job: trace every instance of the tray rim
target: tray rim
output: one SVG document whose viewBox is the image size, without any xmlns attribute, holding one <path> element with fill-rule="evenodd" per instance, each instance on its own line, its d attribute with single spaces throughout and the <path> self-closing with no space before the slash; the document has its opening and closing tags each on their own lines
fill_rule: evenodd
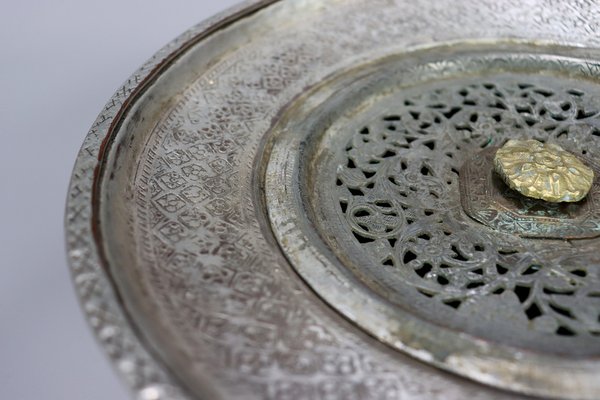
<svg viewBox="0 0 600 400">
<path fill-rule="evenodd" d="M 64 214 L 65 248 L 72 282 L 80 308 L 94 336 L 114 370 L 135 398 L 151 400 L 174 399 L 190 399 L 191 397 L 182 386 L 158 360 L 136 332 L 136 328 L 130 320 L 115 289 L 97 240 L 97 223 L 94 219 L 97 186 L 102 179 L 101 165 L 113 134 L 118 131 L 119 123 L 137 99 L 173 62 L 194 45 L 243 18 L 282 0 L 243 0 L 239 3 L 189 28 L 158 50 L 122 84 L 109 99 L 87 133 L 76 157 L 69 181 Z"/>
</svg>

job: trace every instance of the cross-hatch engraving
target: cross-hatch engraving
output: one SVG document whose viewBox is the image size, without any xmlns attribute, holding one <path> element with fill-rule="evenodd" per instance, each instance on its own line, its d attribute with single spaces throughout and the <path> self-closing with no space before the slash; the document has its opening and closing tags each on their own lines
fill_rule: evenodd
<svg viewBox="0 0 600 400">
<path fill-rule="evenodd" d="M 567 337 L 579 335 L 600 336 L 600 256 L 595 248 L 597 242 L 585 245 L 561 244 L 541 239 L 524 239 L 480 224 L 469 218 L 460 207 L 459 183 L 462 164 L 476 153 L 504 143 L 510 138 L 529 139 L 557 143 L 585 157 L 600 155 L 599 108 L 593 97 L 578 89 L 566 87 L 554 78 L 539 78 L 532 82 L 503 76 L 488 81 L 481 76 L 421 89 L 409 88 L 403 97 L 396 97 L 391 112 L 378 116 L 356 130 L 347 144 L 335 184 L 339 200 L 338 213 L 351 229 L 357 244 L 383 268 L 398 271 L 405 280 L 427 299 L 447 305 L 449 311 L 466 313 L 492 301 L 511 310 L 517 322 L 527 324 L 535 331 Z M 523 213 L 534 215 L 555 215 L 557 210 L 528 210 Z M 466 182 L 466 191 L 478 182 Z"/>
</svg>

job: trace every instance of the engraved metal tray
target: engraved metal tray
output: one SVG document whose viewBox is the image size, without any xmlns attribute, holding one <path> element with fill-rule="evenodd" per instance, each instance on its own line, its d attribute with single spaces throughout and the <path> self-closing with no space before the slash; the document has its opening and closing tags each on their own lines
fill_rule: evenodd
<svg viewBox="0 0 600 400">
<path fill-rule="evenodd" d="M 561 144 L 600 174 L 597 162 L 600 151 L 600 7 L 593 2 L 523 1 L 292 0 L 247 2 L 188 31 L 160 51 L 125 83 L 104 108 L 85 140 L 76 163 L 69 190 L 66 219 L 68 253 L 76 286 L 90 325 L 118 370 L 139 399 L 515 399 L 531 396 L 587 400 L 600 397 L 600 184 L 597 178 L 586 200 L 570 205 L 552 205 L 517 195 L 492 173 L 493 152 L 509 138 L 529 138 Z"/>
</svg>

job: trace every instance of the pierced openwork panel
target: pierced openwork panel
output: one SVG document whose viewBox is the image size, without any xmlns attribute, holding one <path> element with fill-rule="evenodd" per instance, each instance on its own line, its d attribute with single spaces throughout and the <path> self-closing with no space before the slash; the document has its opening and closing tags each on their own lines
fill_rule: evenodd
<svg viewBox="0 0 600 400">
<path fill-rule="evenodd" d="M 509 376 L 525 388 L 540 387 L 558 369 L 589 385 L 596 381 L 595 361 L 600 353 L 600 293 L 599 184 L 597 177 L 586 200 L 565 205 L 524 198 L 495 176 L 493 161 L 497 149 L 511 139 L 530 139 L 558 145 L 598 172 L 595 160 L 600 153 L 600 87 L 595 69 L 582 59 L 551 56 L 529 47 L 497 52 L 482 47 L 457 45 L 453 48 L 424 50 L 335 76 L 296 101 L 282 114 L 274 132 L 274 147 L 269 150 L 265 184 L 267 207 L 275 236 L 292 265 L 327 303 L 381 341 L 430 363 L 474 376 Z"/>
<path fill-rule="evenodd" d="M 385 98 L 386 112 L 367 119 L 353 131 L 344 132 L 350 139 L 337 161 L 335 182 L 330 182 L 338 197 L 337 213 L 354 237 L 354 246 L 361 249 L 385 274 L 386 281 L 397 280 L 410 285 L 429 302 L 442 304 L 448 313 L 467 315 L 483 324 L 487 318 L 527 336 L 554 334 L 563 337 L 600 336 L 600 255 L 592 248 L 586 252 L 579 244 L 568 242 L 528 241 L 503 231 L 529 237 L 592 237 L 598 235 L 600 209 L 595 200 L 598 195 L 598 183 L 588 201 L 568 205 L 552 204 L 525 198 L 496 181 L 490 160 L 496 148 L 510 138 L 534 138 L 541 141 L 558 143 L 580 156 L 593 157 L 600 153 L 600 102 L 582 84 L 553 77 L 538 77 L 515 74 L 502 74 L 495 76 L 478 76 L 408 88 L 395 97 Z M 473 221 L 468 215 L 485 225 Z"/>
</svg>

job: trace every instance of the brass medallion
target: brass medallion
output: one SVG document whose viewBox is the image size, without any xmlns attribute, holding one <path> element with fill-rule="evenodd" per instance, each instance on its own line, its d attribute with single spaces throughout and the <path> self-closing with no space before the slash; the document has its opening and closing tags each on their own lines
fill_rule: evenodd
<svg viewBox="0 0 600 400">
<path fill-rule="evenodd" d="M 511 139 L 497 151 L 494 161 L 495 169 L 511 188 L 526 196 L 551 202 L 577 202 L 583 199 L 588 193 L 592 186 L 594 175 L 594 171 L 575 156 L 556 144 L 550 143 L 545 143 L 535 140 L 519 140 Z"/>
<path fill-rule="evenodd" d="M 494 170 L 494 157 L 499 147 L 491 147 L 482 150 L 466 161 L 460 170 L 460 180 L 461 203 L 465 212 L 473 219 L 499 232 L 508 233 L 528 238 L 562 239 L 574 239 L 593 238 L 600 235 L 600 215 L 597 204 L 600 197 L 600 186 L 596 180 L 586 197 L 578 202 L 550 202 L 526 196 L 510 188 Z M 585 161 L 593 168 L 597 177 L 600 173 L 600 168 L 589 159 Z"/>
</svg>

